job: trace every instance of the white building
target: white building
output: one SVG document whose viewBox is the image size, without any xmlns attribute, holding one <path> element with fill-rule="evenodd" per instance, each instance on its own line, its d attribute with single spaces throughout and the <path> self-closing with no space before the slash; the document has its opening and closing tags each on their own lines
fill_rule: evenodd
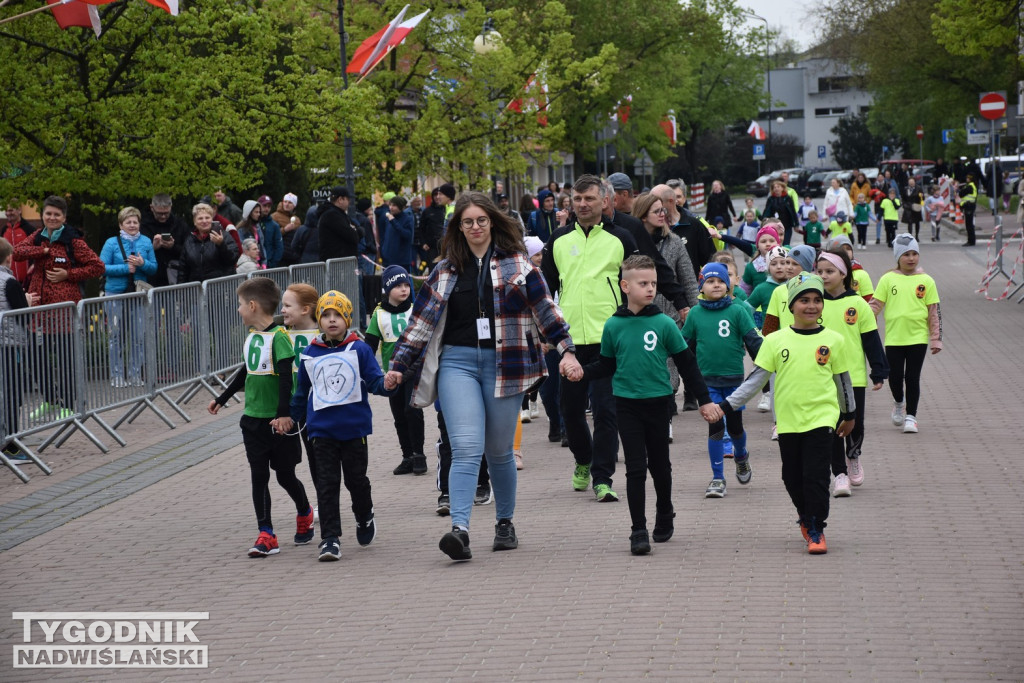
<svg viewBox="0 0 1024 683">
<path fill-rule="evenodd" d="M 853 74 L 847 65 L 828 58 L 812 57 L 785 68 L 773 69 L 770 74 L 772 109 L 760 112 L 758 122 L 764 129 L 776 134 L 792 135 L 804 146 L 803 159 L 797 158 L 793 162 L 809 169 L 823 167 L 836 169 L 837 165 L 833 158 L 831 140 L 835 137 L 831 130 L 841 117 L 868 111 L 873 98 L 863 87 L 861 78 Z M 822 150 L 825 157 L 819 157 Z"/>
</svg>

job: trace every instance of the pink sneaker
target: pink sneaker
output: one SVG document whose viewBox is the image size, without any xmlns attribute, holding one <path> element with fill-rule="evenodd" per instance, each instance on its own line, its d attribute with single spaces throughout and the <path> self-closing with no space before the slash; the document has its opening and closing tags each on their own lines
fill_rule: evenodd
<svg viewBox="0 0 1024 683">
<path fill-rule="evenodd" d="M 849 459 L 848 457 L 847 462 L 850 483 L 854 486 L 861 486 L 864 480 L 864 472 L 859 458 Z"/>
</svg>

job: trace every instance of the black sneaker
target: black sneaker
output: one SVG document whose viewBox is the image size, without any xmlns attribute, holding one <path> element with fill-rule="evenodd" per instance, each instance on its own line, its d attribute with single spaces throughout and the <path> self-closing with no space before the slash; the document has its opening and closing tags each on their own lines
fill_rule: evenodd
<svg viewBox="0 0 1024 683">
<path fill-rule="evenodd" d="M 563 430 L 560 435 L 561 439 L 561 447 L 569 447 L 569 441 L 567 436 L 565 432 Z"/>
<path fill-rule="evenodd" d="M 368 520 L 361 522 L 357 522 L 356 535 L 359 545 L 364 547 L 370 545 L 375 538 L 376 532 L 376 526 L 372 512 Z"/>
<path fill-rule="evenodd" d="M 418 475 L 426 474 L 428 470 L 426 458 L 425 454 L 414 454 L 411 458 L 411 469 L 413 474 Z"/>
<path fill-rule="evenodd" d="M 740 484 L 746 485 L 751 481 L 752 473 L 748 457 L 743 460 L 735 460 L 736 477 Z"/>
<path fill-rule="evenodd" d="M 413 473 L 413 462 L 412 458 L 403 458 L 402 462 L 393 470 L 393 475 L 403 475 Z"/>
<path fill-rule="evenodd" d="M 646 529 L 642 529 L 633 531 L 630 536 L 630 550 L 633 555 L 642 555 L 650 553 L 651 549 L 648 533 Z"/>
<path fill-rule="evenodd" d="M 340 560 L 341 554 L 339 539 L 336 537 L 330 537 L 323 540 L 319 546 L 319 561 L 335 561 Z"/>
<path fill-rule="evenodd" d="M 684 401 L 683 408 L 684 411 L 697 411 L 699 408 L 697 401 L 694 399 L 691 399 Z"/>
<path fill-rule="evenodd" d="M 492 491 L 489 484 L 478 485 L 474 499 L 474 505 L 486 505 L 492 503 Z"/>
<path fill-rule="evenodd" d="M 549 427 L 548 438 L 549 442 L 554 443 L 559 442 L 561 438 L 561 431 L 559 425 L 553 422 L 549 422 Z"/>
<path fill-rule="evenodd" d="M 662 543 L 667 541 L 673 536 L 674 530 L 674 524 L 673 520 L 675 516 L 674 512 L 665 514 L 659 513 L 657 514 L 652 536 L 653 541 L 657 543 Z"/>
<path fill-rule="evenodd" d="M 495 551 L 516 549 L 519 545 L 514 526 L 510 519 L 500 519 L 495 526 L 495 535 L 492 549 Z"/>
<path fill-rule="evenodd" d="M 469 537 L 468 532 L 457 527 L 453 527 L 451 531 L 445 534 L 439 542 L 439 549 L 455 561 L 463 561 L 471 559 L 472 555 L 469 545 Z"/>
<path fill-rule="evenodd" d="M 440 516 L 446 516 L 450 515 L 450 499 L 449 494 L 441 494 L 438 498 L 435 512 Z"/>
</svg>

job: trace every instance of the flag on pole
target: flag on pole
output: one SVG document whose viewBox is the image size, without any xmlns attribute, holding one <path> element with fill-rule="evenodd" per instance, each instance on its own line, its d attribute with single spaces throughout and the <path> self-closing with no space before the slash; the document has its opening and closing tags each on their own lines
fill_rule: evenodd
<svg viewBox="0 0 1024 683">
<path fill-rule="evenodd" d="M 667 136 L 668 137 L 670 146 L 675 146 L 677 139 L 677 124 L 674 112 L 670 111 L 660 122 L 660 126 Z"/>
<path fill-rule="evenodd" d="M 524 95 L 509 101 L 506 108 L 517 113 L 522 113 L 526 111 L 537 111 L 537 122 L 542 126 L 548 126 L 548 120 L 546 112 L 548 88 L 536 73 L 531 75 L 527 82 L 522 88 Z"/>
<path fill-rule="evenodd" d="M 177 16 L 179 13 L 178 0 L 145 0 L 150 4 L 165 11 L 173 16 Z"/>
<path fill-rule="evenodd" d="M 755 121 L 752 121 L 749 126 L 746 133 L 752 136 L 758 140 L 765 140 L 767 137 L 767 135 L 763 128 Z"/>
<path fill-rule="evenodd" d="M 616 108 L 616 113 L 611 116 L 613 122 L 617 117 L 624 126 L 627 122 L 631 114 L 631 107 L 632 95 L 627 95 L 624 99 L 619 101 Z"/>
<path fill-rule="evenodd" d="M 398 15 L 387 25 L 361 43 L 355 52 L 346 70 L 349 73 L 355 73 L 363 76 L 371 70 L 395 47 L 399 45 L 430 11 L 428 10 L 406 21 L 402 21 L 409 6 L 407 4 Z"/>
<path fill-rule="evenodd" d="M 51 6 L 53 15 L 60 28 L 65 30 L 71 27 L 79 27 L 92 28 L 97 38 L 101 35 L 102 30 L 98 11 L 94 4 L 88 4 L 75 0 L 47 0 L 47 4 Z M 106 0 L 110 3 L 114 0 Z"/>
</svg>

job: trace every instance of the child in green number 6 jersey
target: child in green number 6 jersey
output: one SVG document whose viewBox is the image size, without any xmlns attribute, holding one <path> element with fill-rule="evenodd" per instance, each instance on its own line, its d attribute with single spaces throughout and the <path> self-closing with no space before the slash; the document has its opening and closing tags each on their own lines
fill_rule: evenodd
<svg viewBox="0 0 1024 683">
<path fill-rule="evenodd" d="M 413 302 L 412 293 L 412 278 L 402 266 L 393 265 L 384 269 L 381 277 L 383 298 L 372 314 L 365 335 L 366 342 L 375 354 L 380 347 L 382 369 L 388 367 L 396 343 L 408 324 Z M 424 419 L 422 410 L 411 405 L 414 383 L 404 383 L 399 391 L 389 397 L 391 411 L 402 452 L 402 460 L 393 471 L 394 475 L 412 474 L 423 475 L 428 470 L 424 451 Z"/>
<path fill-rule="evenodd" d="M 244 365 L 234 376 L 223 393 L 207 406 L 210 414 L 216 414 L 236 392 L 244 387 L 245 393 L 244 413 L 240 421 L 245 449 L 251 472 L 252 494 L 260 535 L 248 553 L 250 557 L 265 557 L 279 552 L 278 540 L 273 530 L 269 484 L 271 468 L 275 471 L 278 482 L 294 501 L 297 513 L 297 528 L 294 541 L 297 545 L 309 543 L 313 538 L 313 512 L 302 484 L 295 476 L 295 469 L 301 458 L 301 448 L 298 436 L 294 433 L 289 404 L 293 387 L 293 345 L 285 329 L 274 323 L 273 317 L 280 303 L 281 293 L 276 283 L 266 278 L 253 278 L 242 283 L 237 290 L 240 318 L 251 331 L 244 344 Z"/>
</svg>

